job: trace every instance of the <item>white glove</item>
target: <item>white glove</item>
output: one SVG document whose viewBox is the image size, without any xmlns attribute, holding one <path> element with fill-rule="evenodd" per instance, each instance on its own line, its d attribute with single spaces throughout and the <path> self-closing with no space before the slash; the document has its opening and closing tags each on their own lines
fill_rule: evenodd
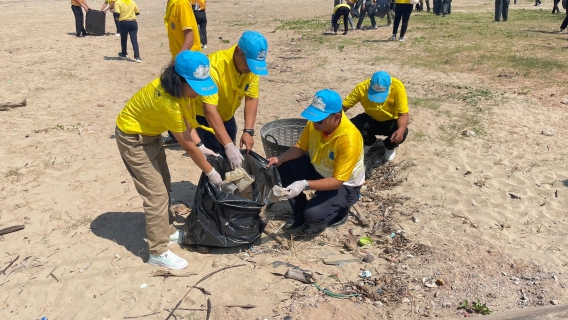
<svg viewBox="0 0 568 320">
<path fill-rule="evenodd" d="M 198 148 L 205 157 L 210 156 L 218 157 L 220 156 L 219 154 L 214 152 L 208 148 L 203 145 L 202 145 L 198 147 Z"/>
<path fill-rule="evenodd" d="M 299 181 L 296 181 L 289 185 L 286 189 L 289 193 L 285 196 L 289 199 L 295 198 L 297 196 L 304 190 L 307 184 L 307 180 L 303 180 Z"/>
<path fill-rule="evenodd" d="M 234 170 L 241 167 L 243 162 L 244 158 L 241 153 L 233 143 L 230 143 L 225 146 L 224 145 L 226 155 L 231 165 L 231 168 Z"/>
<path fill-rule="evenodd" d="M 214 169 L 210 172 L 206 174 L 209 179 L 210 182 L 217 186 L 221 184 L 222 180 L 222 179 L 219 173 L 213 168 Z"/>
</svg>

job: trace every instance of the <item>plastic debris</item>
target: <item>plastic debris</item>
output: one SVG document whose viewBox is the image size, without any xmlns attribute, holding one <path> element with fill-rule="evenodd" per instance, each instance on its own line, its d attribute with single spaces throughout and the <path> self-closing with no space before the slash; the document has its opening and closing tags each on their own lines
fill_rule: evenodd
<svg viewBox="0 0 568 320">
<path fill-rule="evenodd" d="M 371 271 L 367 270 L 363 271 L 358 275 L 363 278 L 368 278 L 372 276 L 372 275 Z"/>
<path fill-rule="evenodd" d="M 373 243 L 373 241 L 370 237 L 366 236 L 364 236 L 358 239 L 358 241 L 359 245 L 362 246 L 369 245 Z"/>
<path fill-rule="evenodd" d="M 147 287 L 147 285 L 148 284 L 144 283 L 140 285 L 140 288 L 143 289 Z"/>
</svg>

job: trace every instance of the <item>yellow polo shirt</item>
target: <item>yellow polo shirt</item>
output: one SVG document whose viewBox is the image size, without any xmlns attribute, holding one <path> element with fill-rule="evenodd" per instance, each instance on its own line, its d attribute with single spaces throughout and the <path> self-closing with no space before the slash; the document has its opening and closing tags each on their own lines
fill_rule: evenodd
<svg viewBox="0 0 568 320">
<path fill-rule="evenodd" d="M 167 4 L 166 13 L 164 20 L 167 29 L 170 51 L 173 60 L 180 51 L 185 39 L 184 30 L 193 30 L 193 35 L 194 43 L 190 50 L 195 51 L 201 51 L 201 44 L 199 32 L 193 11 L 189 0 L 169 0 Z"/>
<path fill-rule="evenodd" d="M 190 0 L 190 2 L 192 6 L 193 10 L 198 11 L 205 11 L 206 9 L 206 0 Z"/>
<path fill-rule="evenodd" d="M 119 21 L 131 21 L 136 20 L 136 14 L 139 13 L 139 10 L 136 3 L 132 0 L 116 0 L 114 8 L 114 12 L 115 12 L 120 14 Z"/>
<path fill-rule="evenodd" d="M 236 69 L 233 59 L 234 52 L 237 45 L 225 50 L 221 50 L 213 53 L 208 56 L 210 61 L 210 75 L 218 88 L 218 93 L 214 95 L 199 97 L 191 100 L 191 102 L 195 109 L 197 115 L 204 116 L 203 107 L 203 103 L 218 105 L 217 110 L 224 122 L 231 119 L 245 97 L 258 98 L 259 76 L 255 75 L 251 72 L 244 74 L 240 74 Z"/>
<path fill-rule="evenodd" d="M 308 121 L 306 126 L 296 146 L 309 153 L 312 164 L 318 173 L 325 178 L 333 177 L 338 180 L 343 181 L 345 185 L 354 186 L 359 186 L 363 184 L 365 177 L 363 144 L 363 140 L 359 131 L 343 112 L 340 124 L 332 134 L 328 136 L 323 133 L 316 130 L 312 121 Z"/>
<path fill-rule="evenodd" d="M 348 109 L 360 103 L 364 109 L 365 113 L 367 114 L 377 121 L 385 121 L 397 119 L 399 114 L 404 114 L 409 112 L 408 107 L 408 102 L 405 87 L 401 81 L 391 76 L 392 81 L 389 94 L 387 100 L 382 103 L 377 103 L 373 102 L 368 99 L 368 92 L 370 84 L 370 78 L 358 84 L 347 97 L 343 100 L 343 106 Z"/>
<path fill-rule="evenodd" d="M 71 0 L 71 5 L 74 6 L 81 6 L 81 3 L 84 1 L 80 0 Z"/>
<path fill-rule="evenodd" d="M 189 103 L 189 99 L 185 98 L 176 98 L 167 93 L 161 85 L 159 77 L 138 91 L 126 104 L 126 105 L 117 117 L 116 124 L 121 131 L 127 134 L 139 134 L 149 136 L 156 136 L 168 130 L 175 132 L 182 132 L 187 129 L 183 119 L 190 119 L 192 117 L 188 108 Z"/>
<path fill-rule="evenodd" d="M 335 6 L 332 12 L 334 15 L 338 9 L 342 7 L 346 7 L 346 8 L 350 9 L 350 6 L 346 4 L 340 4 L 336 6 Z"/>
</svg>

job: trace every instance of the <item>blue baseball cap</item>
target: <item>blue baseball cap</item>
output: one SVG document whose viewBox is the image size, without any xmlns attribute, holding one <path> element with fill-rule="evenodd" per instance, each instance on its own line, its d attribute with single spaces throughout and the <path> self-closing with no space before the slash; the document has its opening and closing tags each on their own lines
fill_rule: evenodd
<svg viewBox="0 0 568 320">
<path fill-rule="evenodd" d="M 268 49 L 268 44 L 266 39 L 263 35 L 258 32 L 249 30 L 244 32 L 238 41 L 238 45 L 241 50 L 245 55 L 247 64 L 252 73 L 256 75 L 263 76 L 268 75 L 268 70 L 266 61 L 266 57 Z"/>
<path fill-rule="evenodd" d="M 372 101 L 377 103 L 381 103 L 385 102 L 389 94 L 390 88 L 392 82 L 391 77 L 387 72 L 383 71 L 379 71 L 374 73 L 372 77 L 370 82 L 370 86 L 368 92 L 368 99 Z"/>
<path fill-rule="evenodd" d="M 208 57 L 204 54 L 200 52 L 186 50 L 176 55 L 174 68 L 177 73 L 182 76 L 196 93 L 202 96 L 206 96 L 215 94 L 218 92 L 218 88 L 211 78 L 209 73 L 210 65 Z"/>
<path fill-rule="evenodd" d="M 332 114 L 340 112 L 342 109 L 342 99 L 340 95 L 336 92 L 332 90 L 328 89 L 323 89 L 316 93 L 310 106 L 307 107 L 300 115 L 310 121 L 315 122 L 321 121 L 325 119 Z"/>
</svg>

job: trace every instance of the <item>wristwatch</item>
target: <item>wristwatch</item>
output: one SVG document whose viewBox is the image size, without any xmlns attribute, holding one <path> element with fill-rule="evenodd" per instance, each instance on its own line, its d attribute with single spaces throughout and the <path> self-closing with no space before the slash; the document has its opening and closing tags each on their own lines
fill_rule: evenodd
<svg viewBox="0 0 568 320">
<path fill-rule="evenodd" d="M 256 135 L 255 134 L 255 130 L 253 129 L 245 129 L 244 128 L 243 133 L 247 133 L 252 136 Z"/>
<path fill-rule="evenodd" d="M 195 145 L 197 146 L 195 147 L 198 147 L 199 149 L 199 147 L 204 145 L 202 141 L 201 141 Z"/>
</svg>

